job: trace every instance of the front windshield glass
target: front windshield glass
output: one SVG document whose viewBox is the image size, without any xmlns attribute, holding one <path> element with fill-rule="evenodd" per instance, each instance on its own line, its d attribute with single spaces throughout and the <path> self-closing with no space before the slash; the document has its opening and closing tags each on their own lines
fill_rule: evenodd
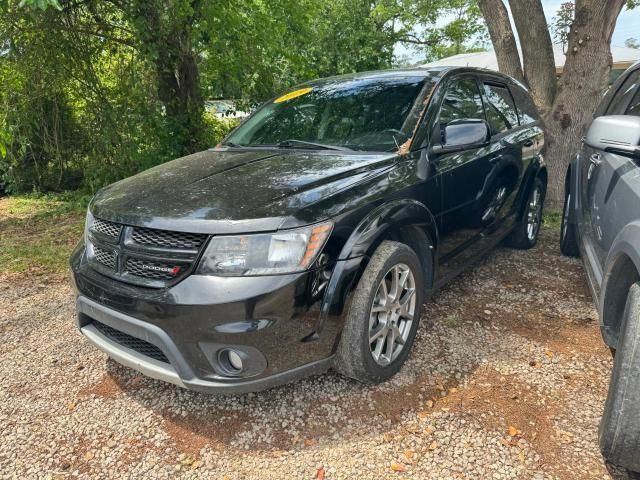
<svg viewBox="0 0 640 480">
<path fill-rule="evenodd" d="M 249 118 L 227 138 L 225 144 L 250 147 L 271 146 L 292 146 L 304 148 L 322 148 L 333 147 L 373 151 L 387 151 L 394 150 L 411 137 L 421 110 L 416 101 L 426 81 L 425 75 L 415 75 L 375 78 L 338 79 L 305 85 L 267 103 Z"/>
</svg>

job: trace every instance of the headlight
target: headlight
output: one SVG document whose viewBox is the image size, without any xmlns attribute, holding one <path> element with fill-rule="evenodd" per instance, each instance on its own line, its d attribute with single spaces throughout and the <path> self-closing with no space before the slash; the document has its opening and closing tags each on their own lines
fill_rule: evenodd
<svg viewBox="0 0 640 480">
<path fill-rule="evenodd" d="M 304 270 L 313 264 L 325 243 L 332 229 L 330 222 L 304 228 L 268 234 L 256 234 L 232 236 L 213 236 L 201 260 L 197 273 L 204 275 L 237 276 L 246 275 L 261 275 L 298 272 Z"/>
<path fill-rule="evenodd" d="M 85 222 L 84 233 L 84 237 L 85 245 L 89 245 L 88 236 L 89 230 L 93 223 L 94 218 L 92 214 L 90 212 L 89 208 L 87 208 L 86 218 Z"/>
</svg>

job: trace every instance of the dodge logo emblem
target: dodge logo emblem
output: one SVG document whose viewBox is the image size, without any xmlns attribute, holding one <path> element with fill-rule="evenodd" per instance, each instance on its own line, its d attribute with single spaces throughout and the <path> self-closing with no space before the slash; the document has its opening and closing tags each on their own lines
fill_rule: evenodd
<svg viewBox="0 0 640 480">
<path fill-rule="evenodd" d="M 181 266 L 166 267 L 155 265 L 151 265 L 143 264 L 141 269 L 168 273 L 174 276 L 178 274 L 181 270 Z"/>
</svg>

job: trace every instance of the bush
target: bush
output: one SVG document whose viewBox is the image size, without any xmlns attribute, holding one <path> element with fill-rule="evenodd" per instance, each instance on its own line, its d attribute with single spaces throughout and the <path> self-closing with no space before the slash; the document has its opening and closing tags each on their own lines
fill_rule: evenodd
<svg viewBox="0 0 640 480">
<path fill-rule="evenodd" d="M 204 141 L 209 147 L 213 147 L 223 140 L 228 134 L 228 133 L 239 125 L 240 120 L 232 118 L 226 118 L 222 119 L 217 117 L 210 112 L 205 112 L 203 118 L 205 126 Z"/>
</svg>

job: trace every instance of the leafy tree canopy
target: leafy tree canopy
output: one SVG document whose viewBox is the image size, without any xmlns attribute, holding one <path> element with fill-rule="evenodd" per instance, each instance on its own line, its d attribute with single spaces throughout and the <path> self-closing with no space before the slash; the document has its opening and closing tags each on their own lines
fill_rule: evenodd
<svg viewBox="0 0 640 480">
<path fill-rule="evenodd" d="M 475 48 L 483 41 L 484 25 L 474 0 L 227 0 L 208 2 L 204 0 L 0 0 L 0 191 L 94 189 L 145 168 L 215 144 L 233 124 L 204 111 L 204 100 L 220 98 L 237 100 L 240 109 L 247 109 L 302 81 L 323 76 L 391 67 L 395 63 L 394 48 L 401 41 L 429 60 Z"/>
</svg>

